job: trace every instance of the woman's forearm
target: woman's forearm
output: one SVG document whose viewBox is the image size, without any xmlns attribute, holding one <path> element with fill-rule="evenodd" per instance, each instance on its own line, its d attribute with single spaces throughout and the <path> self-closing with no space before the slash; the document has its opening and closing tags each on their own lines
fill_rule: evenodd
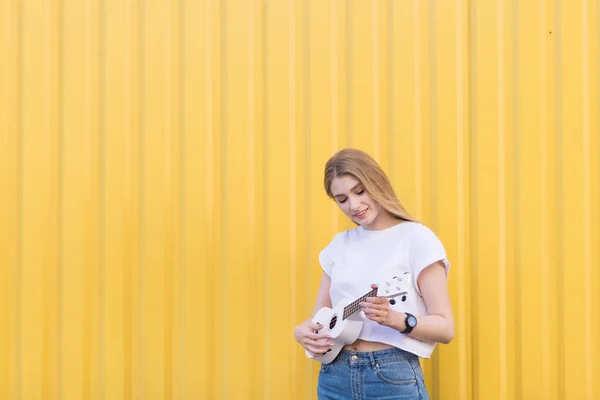
<svg viewBox="0 0 600 400">
<path fill-rule="evenodd" d="M 417 325 L 408 335 L 416 339 L 431 342 L 435 342 L 447 344 L 454 338 L 454 323 L 453 319 L 444 317 L 439 315 L 425 315 L 417 317 Z M 394 312 L 392 324 L 389 326 L 401 332 L 406 329 L 405 318 L 406 320 L 406 314 L 402 312 Z"/>
</svg>

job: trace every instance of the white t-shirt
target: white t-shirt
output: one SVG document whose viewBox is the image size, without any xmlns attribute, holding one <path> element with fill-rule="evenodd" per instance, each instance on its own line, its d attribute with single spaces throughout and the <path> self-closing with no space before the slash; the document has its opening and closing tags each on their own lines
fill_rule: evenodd
<svg viewBox="0 0 600 400">
<path fill-rule="evenodd" d="M 408 312 L 418 317 L 427 313 L 426 307 L 417 284 L 419 273 L 426 267 L 438 261 L 443 261 L 448 275 L 450 264 L 446 257 L 446 252 L 441 242 L 431 230 L 423 225 L 415 222 L 404 222 L 386 229 L 377 231 L 366 230 L 360 226 L 337 234 L 319 256 L 321 266 L 331 279 L 330 295 L 333 306 L 343 299 L 355 300 L 372 290 L 369 284 L 376 284 L 396 276 L 402 276 L 406 273 L 412 273 L 405 302 L 398 296 L 394 305 L 390 305 L 390 309 L 403 312 Z M 436 343 L 422 341 L 401 333 L 393 328 L 380 325 L 365 318 L 359 338 L 368 341 L 385 343 L 425 358 L 429 358 Z"/>
</svg>

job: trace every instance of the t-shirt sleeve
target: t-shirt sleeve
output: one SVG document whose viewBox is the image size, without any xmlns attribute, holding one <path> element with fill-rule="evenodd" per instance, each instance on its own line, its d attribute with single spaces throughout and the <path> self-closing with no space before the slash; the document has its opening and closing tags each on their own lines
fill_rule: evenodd
<svg viewBox="0 0 600 400">
<path fill-rule="evenodd" d="M 335 264 L 336 253 L 337 243 L 337 234 L 328 245 L 320 252 L 319 257 L 319 262 L 323 270 L 331 277 L 332 271 Z"/>
<path fill-rule="evenodd" d="M 421 224 L 412 235 L 409 247 L 409 261 L 413 274 L 415 286 L 419 294 L 421 293 L 417 283 L 419 275 L 424 268 L 438 261 L 442 261 L 446 271 L 446 276 L 448 276 L 450 265 L 443 244 L 433 231 Z"/>
</svg>

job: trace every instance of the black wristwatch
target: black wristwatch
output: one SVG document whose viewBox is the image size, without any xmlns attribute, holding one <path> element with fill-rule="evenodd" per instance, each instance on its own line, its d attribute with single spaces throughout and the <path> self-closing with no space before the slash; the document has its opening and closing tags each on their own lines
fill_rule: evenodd
<svg viewBox="0 0 600 400">
<path fill-rule="evenodd" d="M 415 316 L 409 313 L 405 312 L 406 316 L 405 323 L 406 327 L 404 331 L 401 331 L 402 334 L 409 334 L 417 325 L 417 320 Z"/>
</svg>

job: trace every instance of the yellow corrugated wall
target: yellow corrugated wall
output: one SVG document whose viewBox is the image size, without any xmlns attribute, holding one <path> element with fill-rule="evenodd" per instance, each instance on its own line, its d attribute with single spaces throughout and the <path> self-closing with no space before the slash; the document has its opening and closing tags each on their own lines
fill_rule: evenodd
<svg viewBox="0 0 600 400">
<path fill-rule="evenodd" d="M 105 0 L 0 0 L 0 399 L 314 399 L 318 364 L 307 359 L 292 337 L 292 327 L 310 314 L 321 272 L 316 256 L 336 232 L 352 226 L 323 194 L 323 164 L 335 150 L 348 146 L 363 148 L 380 161 L 409 211 L 441 236 L 453 265 L 448 283 L 456 319 L 456 337 L 450 345 L 440 345 L 430 361 L 423 361 L 427 384 L 434 399 L 600 399 L 600 161 L 600 5 L 597 0 L 511 1 L 287 0 L 164 1 Z"/>
</svg>

